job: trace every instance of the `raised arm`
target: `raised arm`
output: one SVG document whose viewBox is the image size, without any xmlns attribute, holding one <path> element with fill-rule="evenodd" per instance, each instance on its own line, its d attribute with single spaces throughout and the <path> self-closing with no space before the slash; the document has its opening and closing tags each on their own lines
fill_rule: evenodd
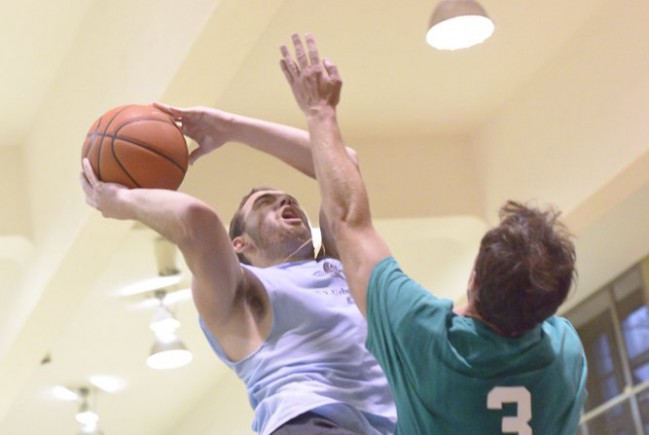
<svg viewBox="0 0 649 435">
<path fill-rule="evenodd" d="M 196 141 L 198 147 L 190 153 L 190 162 L 193 163 L 201 157 L 229 142 L 241 143 L 277 158 L 311 178 L 315 178 L 315 170 L 311 150 L 311 144 L 308 131 L 286 125 L 230 113 L 216 109 L 199 106 L 190 108 L 179 108 L 160 103 L 154 103 L 156 107 L 173 116 L 181 125 L 184 134 Z M 326 252 L 329 256 L 338 257 L 337 249 L 334 239 L 331 235 L 326 220 L 320 218 L 320 227 Z M 346 153 L 355 161 L 357 153 L 351 148 L 345 147 Z"/>
<path fill-rule="evenodd" d="M 360 310 L 365 314 L 367 287 L 371 272 L 378 261 L 390 255 L 388 247 L 373 226 L 370 213 L 369 201 L 363 181 L 356 163 L 350 159 L 346 151 L 336 116 L 336 108 L 339 101 L 342 83 L 336 67 L 326 60 L 321 64 L 314 37 L 306 34 L 307 51 L 306 53 L 299 36 L 294 34 L 292 38 L 295 49 L 295 60 L 285 45 L 281 47 L 282 57 L 281 66 L 298 104 L 306 117 L 310 135 L 316 175 L 321 191 L 324 211 L 333 233 L 353 296 Z"/>
<path fill-rule="evenodd" d="M 202 318 L 229 355 L 234 358 L 244 356 L 258 347 L 259 327 L 259 313 L 250 312 L 250 307 L 241 303 L 248 298 L 239 297 L 241 292 L 250 292 L 256 290 L 248 275 L 241 268 L 226 231 L 217 214 L 202 201 L 180 192 L 160 189 L 129 189 L 116 183 L 105 183 L 98 180 L 87 159 L 83 160 L 83 172 L 80 180 L 88 204 L 100 211 L 105 217 L 124 220 L 137 220 L 148 226 L 173 242 L 178 246 L 192 274 L 192 291 L 195 305 Z M 239 337 L 240 344 L 228 347 L 232 336 Z"/>
<path fill-rule="evenodd" d="M 190 162 L 194 163 L 198 159 L 229 142 L 238 142 L 249 146 L 278 158 L 311 178 L 315 176 L 312 162 L 308 132 L 289 126 L 231 113 L 211 108 L 199 106 L 188 108 L 179 108 L 160 103 L 153 103 L 157 107 L 173 116 L 181 125 L 184 134 L 195 140 L 198 146 L 190 155 Z"/>
</svg>

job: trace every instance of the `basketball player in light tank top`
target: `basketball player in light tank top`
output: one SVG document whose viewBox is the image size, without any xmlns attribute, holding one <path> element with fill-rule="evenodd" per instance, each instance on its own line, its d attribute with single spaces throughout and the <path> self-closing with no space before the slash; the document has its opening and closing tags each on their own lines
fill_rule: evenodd
<svg viewBox="0 0 649 435">
<path fill-rule="evenodd" d="M 393 434 L 395 429 L 396 412 L 386 379 L 375 359 L 365 348 L 366 322 L 353 301 L 326 222 L 320 221 L 323 249 L 316 260 L 310 225 L 306 215 L 295 198 L 285 192 L 270 188 L 255 189 L 243 199 L 231 223 L 229 235 L 217 213 L 201 200 L 177 191 L 148 189 L 128 189 L 121 185 L 99 182 L 86 159 L 80 180 L 88 203 L 109 218 L 138 220 L 177 244 L 192 274 L 193 298 L 200 317 L 200 326 L 218 357 L 234 370 L 246 385 L 249 401 L 254 410 L 253 430 L 263 435 L 312 435 Z M 158 108 L 172 115 L 180 123 L 184 133 L 199 144 L 189 157 L 191 162 L 229 142 L 243 143 L 278 158 L 312 178 L 314 172 L 307 131 L 202 107 L 182 109 L 157 103 Z"/>
</svg>

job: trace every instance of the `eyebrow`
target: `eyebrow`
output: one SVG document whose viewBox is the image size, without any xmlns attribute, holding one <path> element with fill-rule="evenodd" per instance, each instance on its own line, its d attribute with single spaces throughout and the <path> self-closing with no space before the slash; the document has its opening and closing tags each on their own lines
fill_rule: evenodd
<svg viewBox="0 0 649 435">
<path fill-rule="evenodd" d="M 274 198 L 280 195 L 285 195 L 289 197 L 295 204 L 299 204 L 296 198 L 288 194 L 280 192 L 269 192 L 261 195 L 256 198 L 251 206 L 251 210 L 253 209 L 257 209 L 263 201 L 267 200 L 270 197 Z"/>
<path fill-rule="evenodd" d="M 272 193 L 268 192 L 270 193 L 265 193 L 261 195 L 256 198 L 251 206 L 251 209 L 255 209 L 259 207 L 262 202 L 266 200 L 270 197 L 273 197 L 277 195 Z"/>
</svg>

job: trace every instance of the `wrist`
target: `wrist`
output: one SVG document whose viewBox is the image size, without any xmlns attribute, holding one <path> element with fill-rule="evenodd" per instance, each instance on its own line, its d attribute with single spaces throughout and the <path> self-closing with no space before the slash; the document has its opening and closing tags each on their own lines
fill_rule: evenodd
<svg viewBox="0 0 649 435">
<path fill-rule="evenodd" d="M 329 105 L 323 105 L 317 106 L 310 107 L 305 110 L 305 114 L 307 122 L 314 121 L 321 121 L 327 119 L 336 119 L 336 107 Z"/>
<path fill-rule="evenodd" d="M 221 112 L 220 118 L 215 125 L 217 126 L 216 130 L 219 131 L 219 135 L 227 142 L 239 140 L 242 133 L 242 128 L 243 121 L 242 116 L 233 113 L 225 112 Z"/>
</svg>

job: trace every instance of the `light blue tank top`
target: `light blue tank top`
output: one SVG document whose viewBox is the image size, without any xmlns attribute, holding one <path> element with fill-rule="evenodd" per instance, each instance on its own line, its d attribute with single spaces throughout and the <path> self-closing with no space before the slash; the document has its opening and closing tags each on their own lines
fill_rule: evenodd
<svg viewBox="0 0 649 435">
<path fill-rule="evenodd" d="M 387 382 L 381 369 L 364 345 L 367 333 L 367 324 L 353 301 L 339 261 L 332 259 L 287 263 L 268 268 L 246 267 L 260 279 L 268 293 L 273 312 L 273 324 L 267 340 L 257 351 L 237 362 L 230 361 L 201 320 L 201 326 L 211 346 L 223 362 L 233 369 L 246 385 L 249 401 L 255 412 L 252 429 L 263 435 L 269 434 L 287 421 L 308 411 L 315 411 L 360 434 L 393 434 L 396 420 L 396 412 Z"/>
</svg>

